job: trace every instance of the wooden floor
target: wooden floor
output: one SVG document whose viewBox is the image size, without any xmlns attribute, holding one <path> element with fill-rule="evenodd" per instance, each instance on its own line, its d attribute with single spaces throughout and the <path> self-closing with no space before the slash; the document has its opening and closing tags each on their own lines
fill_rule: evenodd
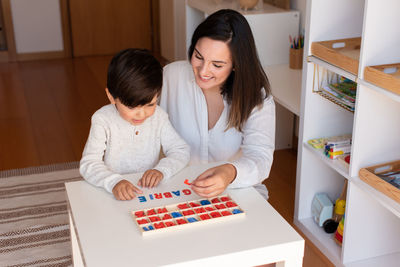
<svg viewBox="0 0 400 267">
<path fill-rule="evenodd" d="M 106 85 L 106 70 L 111 57 L 88 57 L 82 58 L 27 62 L 19 63 L 0 63 L 0 170 L 20 168 L 67 162 L 79 161 L 89 132 L 91 115 L 99 108 L 108 103 L 104 90 Z M 296 160 L 296 152 L 292 150 L 281 150 L 275 152 L 275 157 L 270 176 L 266 182 L 270 195 L 269 201 L 274 207 L 288 222 L 292 224 L 294 208 Z M 333 266 L 307 239 L 303 267 L 316 267 Z"/>
<path fill-rule="evenodd" d="M 303 263 L 303 267 L 329 267 L 334 266 L 310 241 L 305 238 L 301 231 L 298 230 L 293 223 L 294 213 L 296 175 L 297 153 L 291 149 L 287 149 L 285 150 L 279 150 L 274 152 L 274 160 L 269 178 L 264 182 L 268 189 L 269 193 L 269 202 L 286 220 L 289 223 L 301 234 L 306 241 L 305 252 Z"/>
<path fill-rule="evenodd" d="M 106 83 L 106 71 L 110 57 L 93 57 L 87 58 L 16 63 L 0 63 L 0 136 L 1 140 L 0 149 L 0 169 L 8 169 L 75 161 L 79 160 L 88 135 L 90 124 L 90 117 L 98 108 L 107 103 L 104 90 Z"/>
</svg>

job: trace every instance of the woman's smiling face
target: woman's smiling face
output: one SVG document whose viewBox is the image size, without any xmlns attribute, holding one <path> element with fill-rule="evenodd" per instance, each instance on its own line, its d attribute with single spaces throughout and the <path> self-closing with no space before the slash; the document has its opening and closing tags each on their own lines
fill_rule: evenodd
<svg viewBox="0 0 400 267">
<path fill-rule="evenodd" d="M 233 66 L 231 54 L 230 50 L 226 42 L 211 39 L 207 37 L 199 39 L 194 49 L 191 59 L 191 63 L 198 86 L 203 90 L 219 90 L 225 82 L 231 73 Z"/>
</svg>

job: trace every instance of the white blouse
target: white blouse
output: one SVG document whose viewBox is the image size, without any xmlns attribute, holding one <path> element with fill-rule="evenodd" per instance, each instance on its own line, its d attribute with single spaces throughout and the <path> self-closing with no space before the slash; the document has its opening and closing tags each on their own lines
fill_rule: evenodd
<svg viewBox="0 0 400 267">
<path fill-rule="evenodd" d="M 178 61 L 165 66 L 164 71 L 163 87 L 161 96 L 160 105 L 169 115 L 172 124 L 181 137 L 191 146 L 191 157 L 190 164 L 195 164 L 220 161 L 225 161 L 235 165 L 237 172 L 237 178 L 230 184 L 229 188 L 235 188 L 251 186 L 262 187 L 261 182 L 268 177 L 272 163 L 275 139 L 275 106 L 272 95 L 265 99 L 262 108 L 255 107 L 241 132 L 233 128 L 225 131 L 228 119 L 229 106 L 224 99 L 224 110 L 214 127 L 208 131 L 208 119 L 206 99 L 202 91 L 196 83 L 192 67 L 188 61 Z"/>
</svg>

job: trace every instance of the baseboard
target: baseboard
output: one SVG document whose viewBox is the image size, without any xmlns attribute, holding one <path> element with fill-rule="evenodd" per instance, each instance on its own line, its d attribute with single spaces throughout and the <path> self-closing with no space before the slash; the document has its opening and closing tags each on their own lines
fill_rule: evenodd
<svg viewBox="0 0 400 267">
<path fill-rule="evenodd" d="M 41 52 L 23 53 L 19 53 L 16 55 L 17 61 L 22 61 L 39 60 L 56 59 L 63 58 L 67 57 L 64 51 L 52 51 L 48 52 Z"/>
<path fill-rule="evenodd" d="M 298 137 L 294 135 L 293 136 L 292 145 L 292 149 L 297 152 L 298 150 Z"/>
<path fill-rule="evenodd" d="M 75 161 L 77 162 L 58 163 L 46 165 L 29 167 L 25 168 L 18 169 L 4 170 L 0 171 L 0 179 L 2 178 L 6 178 L 14 176 L 20 176 L 36 174 L 59 171 L 63 170 L 67 170 L 79 168 L 79 161 Z"/>
<path fill-rule="evenodd" d="M 10 61 L 9 56 L 9 55 L 8 51 L 0 51 L 0 62 L 8 62 Z"/>
</svg>

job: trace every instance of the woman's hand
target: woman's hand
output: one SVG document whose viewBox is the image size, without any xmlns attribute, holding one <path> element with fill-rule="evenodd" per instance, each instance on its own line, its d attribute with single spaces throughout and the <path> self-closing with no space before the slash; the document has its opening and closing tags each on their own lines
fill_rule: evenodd
<svg viewBox="0 0 400 267">
<path fill-rule="evenodd" d="M 163 174 L 159 171 L 154 169 L 150 169 L 145 172 L 140 180 L 139 179 L 138 185 L 142 187 L 152 188 L 157 186 L 163 178 Z"/>
<path fill-rule="evenodd" d="M 236 177 L 236 168 L 231 164 L 225 164 L 215 167 L 211 168 L 207 170 L 197 177 L 192 183 L 191 187 L 194 192 L 200 196 L 210 198 L 208 197 L 213 197 L 218 195 L 222 193 L 227 187 Z"/>
<path fill-rule="evenodd" d="M 136 194 L 142 194 L 143 192 L 139 189 L 133 185 L 133 184 L 126 180 L 122 180 L 116 184 L 112 190 L 112 191 L 114 195 L 117 200 L 130 200 L 134 198 L 135 198 Z"/>
</svg>

